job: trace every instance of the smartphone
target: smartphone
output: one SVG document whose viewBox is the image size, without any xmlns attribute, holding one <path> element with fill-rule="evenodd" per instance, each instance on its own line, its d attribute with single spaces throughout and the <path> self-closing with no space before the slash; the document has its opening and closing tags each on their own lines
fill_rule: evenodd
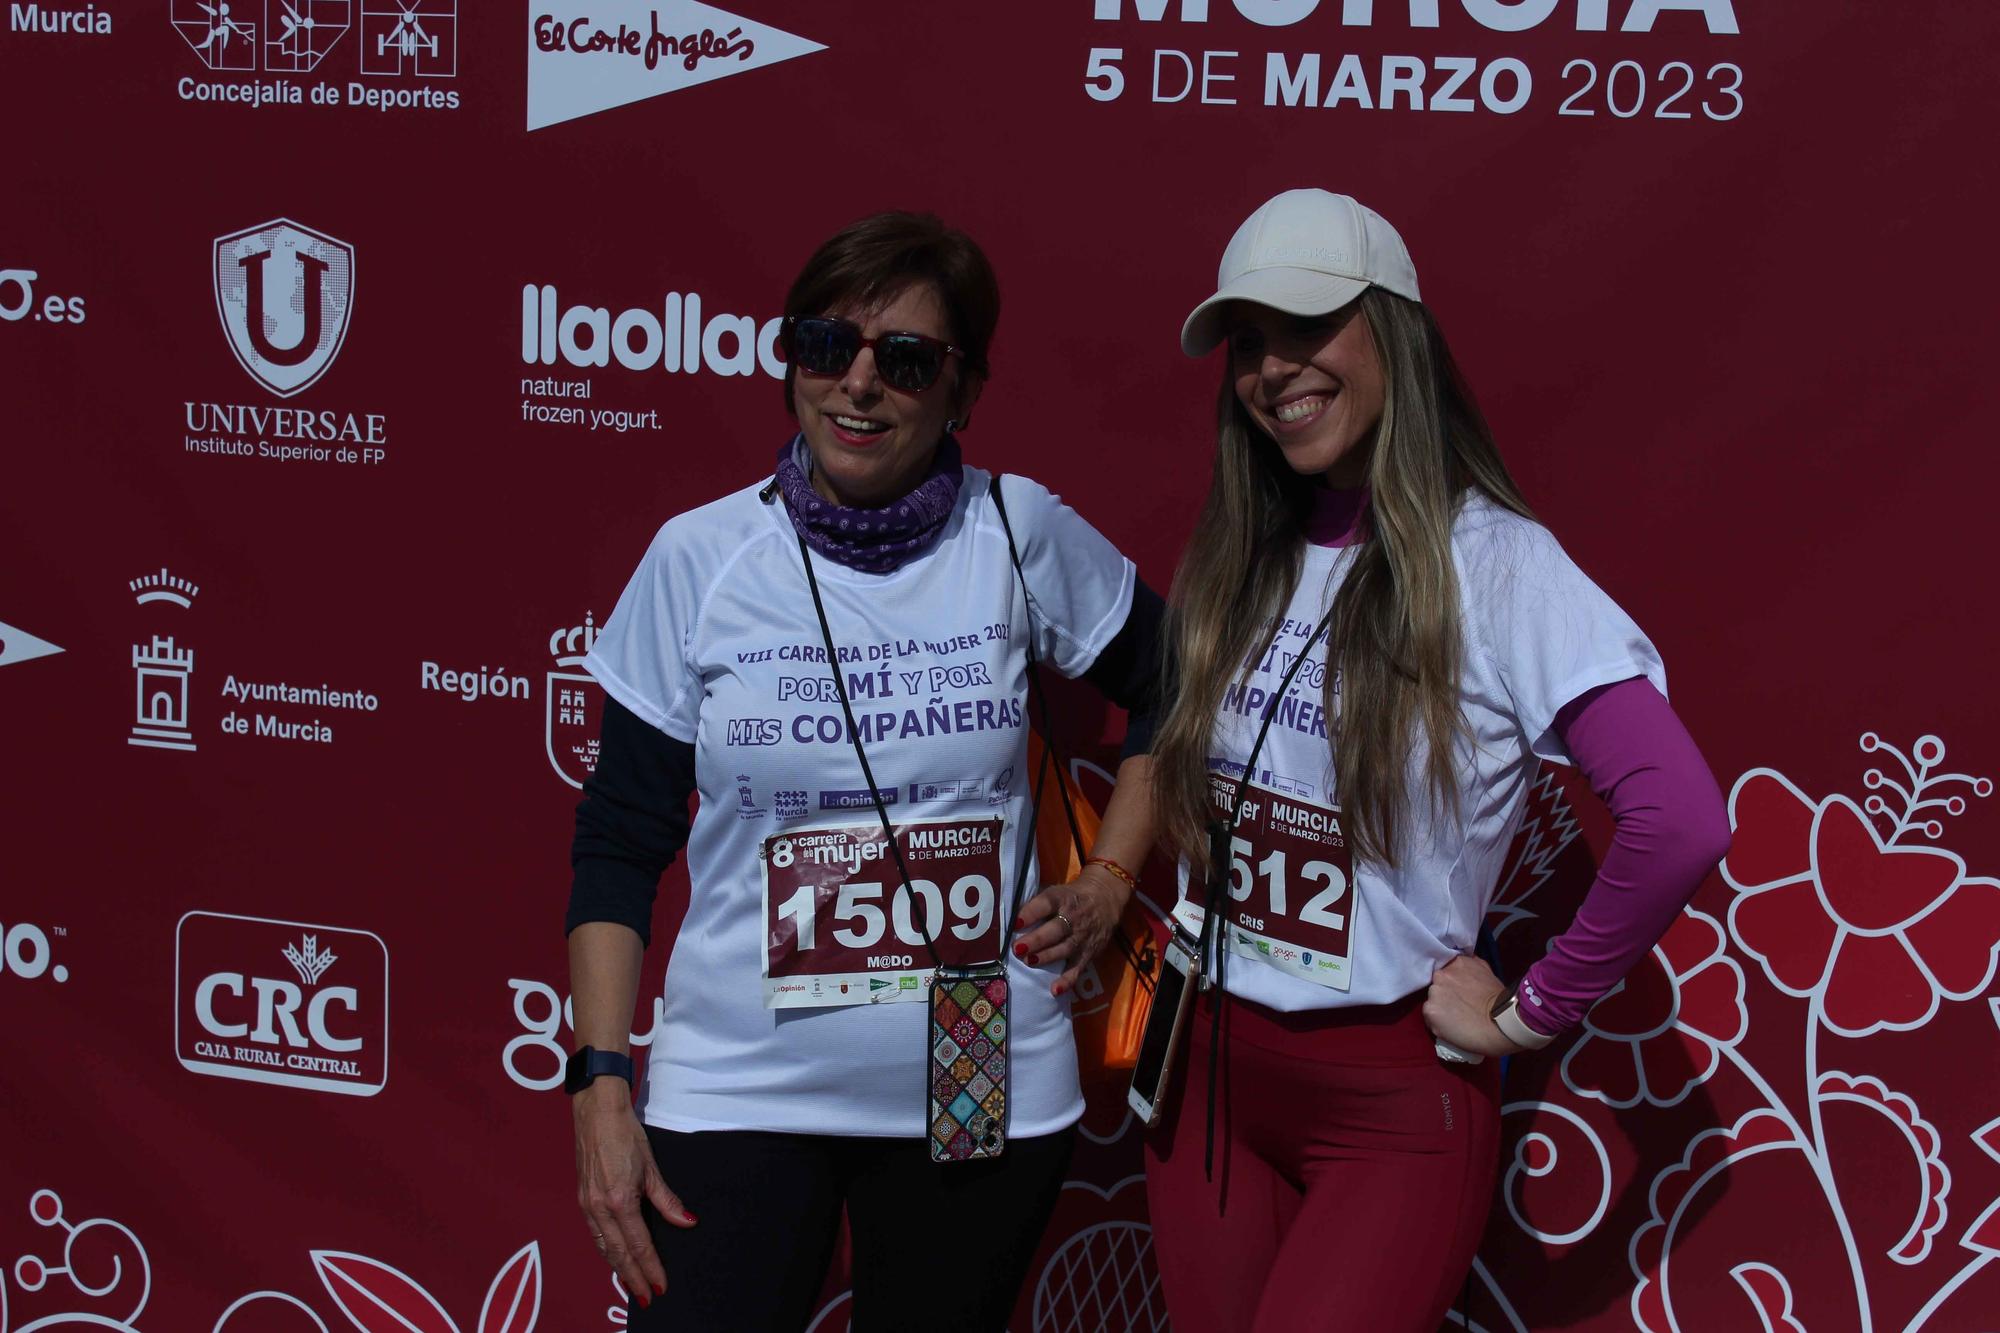
<svg viewBox="0 0 2000 1333">
<path fill-rule="evenodd" d="M 1147 1129 L 1157 1125 L 1177 1053 L 1180 1049 L 1195 990 L 1198 944 L 1175 927 L 1164 953 L 1128 1095 L 1128 1105 Z"/>
<path fill-rule="evenodd" d="M 1449 1063 L 1478 1064 L 1483 1063 L 1484 1055 L 1466 1051 L 1446 1040 L 1434 1035 L 1434 1051 L 1439 1060 Z"/>
<path fill-rule="evenodd" d="M 1007 1115 L 1009 979 L 1004 961 L 972 966 L 937 967 L 931 980 L 926 1064 L 930 1155 L 934 1162 L 968 1161 L 999 1157 L 1005 1152 Z"/>
</svg>

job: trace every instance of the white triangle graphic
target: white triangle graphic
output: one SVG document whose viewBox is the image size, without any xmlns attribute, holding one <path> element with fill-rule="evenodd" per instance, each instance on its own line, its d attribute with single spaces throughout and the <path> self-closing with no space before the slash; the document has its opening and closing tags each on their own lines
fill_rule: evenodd
<svg viewBox="0 0 2000 1333">
<path fill-rule="evenodd" d="M 620 3 L 614 0 L 549 0 L 532 8 L 528 37 L 527 129 L 531 131 L 823 50 L 824 45 L 693 0 L 657 0 L 650 4 Z M 577 50 L 594 42 L 609 49 Z"/>
<path fill-rule="evenodd" d="M 0 666 L 11 665 L 66 651 L 60 647 L 4 623 L 0 621 Z"/>
</svg>

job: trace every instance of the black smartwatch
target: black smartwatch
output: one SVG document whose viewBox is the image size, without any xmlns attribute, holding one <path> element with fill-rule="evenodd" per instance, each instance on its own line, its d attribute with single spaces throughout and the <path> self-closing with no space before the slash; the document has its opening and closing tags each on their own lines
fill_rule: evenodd
<svg viewBox="0 0 2000 1333">
<path fill-rule="evenodd" d="M 572 1096 L 588 1087 L 597 1077 L 610 1075 L 624 1079 L 630 1087 L 634 1082 L 634 1064 L 628 1055 L 610 1051 L 601 1051 L 589 1046 L 579 1047 L 568 1059 L 565 1068 L 564 1091 Z"/>
</svg>

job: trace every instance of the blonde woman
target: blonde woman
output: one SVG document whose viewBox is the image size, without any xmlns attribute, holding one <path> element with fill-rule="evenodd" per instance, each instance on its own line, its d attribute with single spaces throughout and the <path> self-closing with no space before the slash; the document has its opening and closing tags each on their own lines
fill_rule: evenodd
<svg viewBox="0 0 2000 1333">
<path fill-rule="evenodd" d="M 1725 809 L 1705 762 L 1666 701 L 1662 658 L 1638 626 L 1577 567 L 1520 496 L 1427 308 L 1401 236 L 1379 215 L 1341 194 L 1294 189 L 1260 206 L 1228 243 L 1216 292 L 1193 311 L 1181 339 L 1191 357 L 1226 345 L 1212 488 L 1169 604 L 1178 694 L 1153 746 L 1156 817 L 1187 871 L 1175 921 L 1196 939 L 1208 979 L 1147 1160 L 1156 1244 L 1175 1330 L 1435 1330 L 1466 1275 L 1488 1211 L 1498 1147 L 1497 1057 L 1546 1045 L 1650 949 L 1727 847 Z M 1538 760 L 1577 765 L 1611 808 L 1617 829 L 1599 876 L 1567 930 L 1511 990 L 1471 953 Z"/>
</svg>

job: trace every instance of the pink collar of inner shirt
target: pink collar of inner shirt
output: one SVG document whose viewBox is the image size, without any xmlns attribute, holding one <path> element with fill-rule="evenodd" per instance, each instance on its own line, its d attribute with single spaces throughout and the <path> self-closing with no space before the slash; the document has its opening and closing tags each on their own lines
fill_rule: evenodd
<svg viewBox="0 0 2000 1333">
<path fill-rule="evenodd" d="M 1308 540 L 1316 545 L 1339 548 L 1358 543 L 1364 537 L 1363 522 L 1370 495 L 1369 487 L 1364 486 L 1351 489 L 1325 487 L 1315 492 L 1314 505 L 1306 520 L 1305 531 Z"/>
</svg>

